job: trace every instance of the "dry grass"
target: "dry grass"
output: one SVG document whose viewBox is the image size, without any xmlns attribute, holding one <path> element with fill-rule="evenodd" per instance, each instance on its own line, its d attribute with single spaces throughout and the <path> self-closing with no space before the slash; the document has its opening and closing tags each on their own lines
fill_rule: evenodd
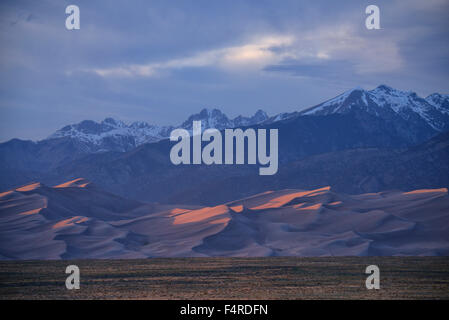
<svg viewBox="0 0 449 320">
<path fill-rule="evenodd" d="M 280 257 L 278 258 L 187 258 L 132 260 L 87 260 L 65 261 L 0 261 L 0 298 L 5 299 L 449 299 L 449 257 L 346 257 L 312 258 Z M 70 264 L 77 264 L 81 271 L 81 290 L 70 290 L 65 289 L 65 267 Z M 371 264 L 379 265 L 381 273 L 381 290 L 366 290 L 364 269 Z"/>
</svg>

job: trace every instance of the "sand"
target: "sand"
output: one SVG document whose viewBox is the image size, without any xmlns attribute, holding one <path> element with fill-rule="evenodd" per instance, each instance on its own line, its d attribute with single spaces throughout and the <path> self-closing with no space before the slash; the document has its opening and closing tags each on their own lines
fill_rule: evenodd
<svg viewBox="0 0 449 320">
<path fill-rule="evenodd" d="M 39 183 L 34 183 L 0 194 L 0 260 L 29 259 L 94 259 L 168 257 L 217 257 L 222 256 L 241 257 L 286 256 L 444 256 L 449 255 L 449 198 L 447 189 L 419 190 L 409 192 L 393 191 L 350 196 L 333 192 L 329 186 L 313 190 L 289 190 L 269 191 L 247 198 L 211 207 L 149 204 L 125 199 L 102 191 L 83 179 L 76 179 L 51 188 Z"/>
</svg>

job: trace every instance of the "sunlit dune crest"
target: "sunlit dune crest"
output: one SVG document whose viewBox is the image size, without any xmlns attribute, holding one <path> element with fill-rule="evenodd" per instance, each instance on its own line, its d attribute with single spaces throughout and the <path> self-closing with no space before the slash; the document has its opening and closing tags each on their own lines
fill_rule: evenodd
<svg viewBox="0 0 449 320">
<path fill-rule="evenodd" d="M 330 186 L 328 186 L 326 187 L 314 190 L 309 194 L 306 195 L 309 197 L 320 195 L 325 193 L 330 190 Z"/>
<path fill-rule="evenodd" d="M 300 210 L 317 210 L 321 208 L 322 206 L 321 202 L 316 204 L 305 207 L 297 208 Z"/>
<path fill-rule="evenodd" d="M 255 210 L 270 209 L 275 208 L 279 208 L 283 206 L 291 201 L 296 198 L 310 196 L 314 196 L 330 190 L 329 186 L 326 187 L 309 191 L 302 191 L 284 195 L 270 200 L 268 203 L 263 204 L 259 206 L 253 207 L 250 209 Z"/>
<path fill-rule="evenodd" d="M 173 216 L 185 213 L 190 211 L 192 211 L 188 209 L 176 208 L 171 210 L 168 216 Z"/>
<path fill-rule="evenodd" d="M 220 219 L 214 220 L 209 223 L 213 224 L 227 224 L 230 220 L 230 218 L 224 218 Z"/>
<path fill-rule="evenodd" d="M 236 206 L 231 206 L 230 209 L 233 210 L 233 211 L 238 213 L 243 211 L 244 208 L 243 205 L 238 205 Z"/>
<path fill-rule="evenodd" d="M 0 193 L 0 198 L 1 198 L 14 192 L 12 191 L 5 191 L 7 192 Z"/>
<path fill-rule="evenodd" d="M 263 192 L 253 195 L 240 199 L 237 201 L 233 201 L 226 204 L 227 205 L 229 205 L 236 206 L 251 200 L 258 199 L 262 196 L 274 193 L 275 191 L 268 190 L 268 191 Z"/>
<path fill-rule="evenodd" d="M 203 221 L 229 212 L 227 205 L 220 205 L 215 207 L 208 207 L 196 210 L 192 210 L 182 214 L 176 215 L 174 218 L 174 225 L 181 224 L 190 223 Z"/>
<path fill-rule="evenodd" d="M 72 180 L 53 187 L 54 188 L 59 188 L 76 187 L 83 188 L 90 184 L 90 182 L 83 178 L 79 178 Z"/>
<path fill-rule="evenodd" d="M 30 215 L 37 214 L 44 208 L 39 208 L 31 210 L 30 210 L 23 212 L 20 213 L 20 215 Z"/>
<path fill-rule="evenodd" d="M 52 228 L 55 229 L 70 226 L 84 222 L 89 220 L 89 218 L 81 216 L 77 216 L 64 220 L 57 222 L 59 223 L 54 224 Z"/>
<path fill-rule="evenodd" d="M 32 184 L 31 184 L 15 189 L 16 191 L 23 192 L 32 191 L 40 187 L 42 185 L 39 183 L 34 183 Z"/>
<path fill-rule="evenodd" d="M 446 188 L 442 188 L 438 189 L 421 189 L 408 192 L 403 193 L 405 194 L 415 194 L 432 193 L 448 193 L 448 189 Z"/>
</svg>

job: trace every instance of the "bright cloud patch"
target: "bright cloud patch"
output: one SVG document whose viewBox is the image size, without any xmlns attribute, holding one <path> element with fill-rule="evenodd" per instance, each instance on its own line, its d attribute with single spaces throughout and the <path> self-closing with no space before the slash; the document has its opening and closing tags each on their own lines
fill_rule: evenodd
<svg viewBox="0 0 449 320">
<path fill-rule="evenodd" d="M 169 70 L 191 67 L 203 67 L 210 66 L 230 71 L 271 69 L 266 66 L 295 62 L 317 65 L 325 65 L 332 61 L 351 61 L 354 71 L 359 74 L 386 72 L 400 68 L 403 64 L 396 41 L 386 37 L 377 40 L 364 37 L 354 32 L 354 28 L 348 25 L 343 25 L 338 27 L 316 29 L 292 35 L 263 36 L 239 46 L 228 47 L 204 51 L 186 57 L 144 64 L 133 64 L 101 69 L 91 69 L 87 70 L 103 77 L 153 77 Z"/>
<path fill-rule="evenodd" d="M 255 67 L 259 69 L 262 66 L 272 63 L 277 63 L 288 56 L 286 52 L 277 52 L 274 48 L 289 46 L 293 44 L 294 38 L 290 36 L 270 36 L 263 37 L 256 41 L 250 42 L 241 46 L 229 47 L 200 52 L 192 56 L 160 62 L 144 64 L 134 64 L 110 68 L 100 69 L 92 69 L 88 70 L 104 77 L 112 76 L 125 77 L 139 76 L 146 77 L 157 75 L 161 71 L 179 68 L 213 66 L 225 69 L 231 69 L 235 67 L 243 67 L 248 68 Z"/>
</svg>

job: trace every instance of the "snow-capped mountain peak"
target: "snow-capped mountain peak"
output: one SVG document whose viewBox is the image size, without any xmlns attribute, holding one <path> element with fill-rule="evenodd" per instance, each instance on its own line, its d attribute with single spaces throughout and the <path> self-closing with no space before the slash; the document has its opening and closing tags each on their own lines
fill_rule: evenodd
<svg viewBox="0 0 449 320">
<path fill-rule="evenodd" d="M 412 126 L 424 131 L 438 133 L 449 129 L 449 96 L 435 93 L 424 99 L 410 91 L 401 91 L 385 85 L 381 85 L 369 91 L 360 87 L 356 87 L 318 105 L 300 112 L 282 113 L 269 117 L 264 111 L 259 110 L 251 117 L 239 116 L 231 119 L 218 109 L 203 109 L 198 113 L 192 115 L 180 125 L 175 127 L 191 131 L 193 121 L 201 120 L 203 130 L 210 128 L 222 129 L 250 126 L 262 123 L 269 124 L 300 116 L 323 116 L 334 114 L 358 113 L 371 115 L 386 121 L 392 125 L 399 123 L 399 130 L 406 131 Z M 145 143 L 154 142 L 168 138 L 175 126 L 162 126 L 152 125 L 142 121 L 137 121 L 130 124 L 111 118 L 107 118 L 100 122 L 86 120 L 79 123 L 66 126 L 52 134 L 49 139 L 68 137 L 85 144 L 91 152 L 108 150 L 121 151 L 126 151 Z M 366 121 L 366 118 L 360 118 L 360 121 Z"/>
<path fill-rule="evenodd" d="M 435 130 L 440 132 L 449 128 L 449 100 L 446 96 L 435 94 L 430 96 L 426 99 L 419 97 L 415 92 L 398 90 L 386 85 L 381 85 L 369 91 L 358 87 L 345 92 L 330 100 L 301 112 L 300 115 L 326 115 L 338 113 L 348 113 L 362 110 L 379 117 L 385 119 L 394 117 L 396 115 L 407 121 L 415 121 L 422 122 Z"/>
<path fill-rule="evenodd" d="M 385 85 L 382 85 L 370 91 L 369 90 L 369 95 L 372 100 L 379 106 L 384 107 L 391 107 L 397 114 L 401 108 L 406 108 L 408 107 L 416 110 L 417 111 L 423 107 L 427 107 L 420 105 L 424 102 L 422 98 L 419 98 L 415 92 L 407 91 L 402 91 L 389 87 Z"/>
<path fill-rule="evenodd" d="M 254 115 L 250 117 L 238 116 L 233 119 L 229 119 L 224 113 L 217 109 L 209 109 L 205 108 L 198 113 L 190 116 L 186 121 L 181 124 L 181 127 L 188 130 L 192 130 L 192 122 L 195 121 L 201 120 L 202 122 L 203 129 L 211 128 L 215 128 L 221 130 L 228 128 L 242 127 L 247 126 L 258 124 L 263 122 L 268 119 L 268 115 L 262 110 L 258 110 Z"/>
<path fill-rule="evenodd" d="M 269 118 L 266 112 L 260 109 L 256 111 L 256 113 L 251 117 L 244 117 L 240 115 L 232 120 L 231 120 L 233 127 L 247 126 L 264 122 L 265 121 Z"/>
<path fill-rule="evenodd" d="M 156 142 L 163 139 L 168 138 L 175 126 L 162 126 L 152 125 L 142 121 L 137 121 L 128 125 L 121 121 L 111 118 L 107 118 L 100 122 L 96 122 L 91 120 L 84 120 L 79 123 L 66 126 L 52 134 L 46 139 L 53 139 L 65 137 L 69 137 L 86 145 L 91 152 L 106 151 L 126 151 L 145 143 Z M 177 128 L 183 128 L 190 131 L 192 130 L 192 122 L 201 120 L 203 130 L 209 128 L 223 129 L 254 125 L 264 121 L 269 118 L 264 111 L 258 110 L 253 116 L 249 117 L 239 116 L 233 119 L 230 119 L 218 109 L 205 109 L 196 114 L 192 115 Z"/>
<path fill-rule="evenodd" d="M 211 110 L 204 107 L 199 113 L 191 115 L 188 119 L 181 124 L 181 127 L 188 130 L 191 130 L 193 121 L 202 121 L 203 128 L 215 128 L 219 130 L 232 127 L 231 121 L 228 118 L 228 117 L 219 110 L 215 108 Z"/>
<path fill-rule="evenodd" d="M 110 117 L 106 118 L 101 122 L 101 124 L 111 126 L 109 127 L 116 128 L 121 128 L 126 127 L 125 123 L 119 120 L 116 120 Z"/>
<path fill-rule="evenodd" d="M 440 111 L 445 114 L 449 114 L 449 94 L 443 94 L 436 93 L 429 95 L 426 99 L 426 101 L 435 107 Z"/>
<path fill-rule="evenodd" d="M 316 106 L 305 110 L 300 113 L 303 115 L 326 115 L 336 113 L 342 113 L 344 112 L 358 101 L 356 100 L 362 99 L 366 105 L 366 91 L 360 87 L 356 87 L 341 94 Z"/>
<path fill-rule="evenodd" d="M 167 127 L 152 126 L 143 122 L 136 122 L 128 125 L 121 121 L 111 118 L 107 118 L 100 122 L 96 122 L 91 120 L 84 120 L 79 123 L 66 126 L 52 134 L 46 139 L 53 139 L 65 137 L 69 137 L 85 144 L 92 151 L 114 150 L 115 151 L 126 151 L 145 142 L 153 142 L 164 138 L 162 134 Z"/>
</svg>

